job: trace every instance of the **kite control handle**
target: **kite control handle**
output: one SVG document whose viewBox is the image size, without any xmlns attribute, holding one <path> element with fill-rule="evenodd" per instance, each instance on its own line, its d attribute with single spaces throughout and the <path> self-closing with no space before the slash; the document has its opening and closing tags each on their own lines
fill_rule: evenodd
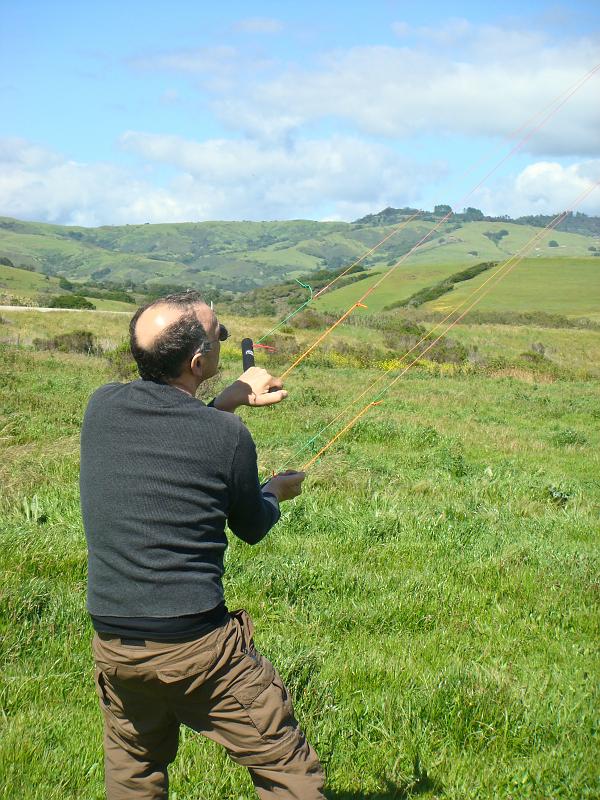
<svg viewBox="0 0 600 800">
<path fill-rule="evenodd" d="M 255 366 L 254 351 L 254 347 L 253 342 L 251 338 L 243 338 L 241 345 L 242 353 L 243 371 Z"/>
</svg>

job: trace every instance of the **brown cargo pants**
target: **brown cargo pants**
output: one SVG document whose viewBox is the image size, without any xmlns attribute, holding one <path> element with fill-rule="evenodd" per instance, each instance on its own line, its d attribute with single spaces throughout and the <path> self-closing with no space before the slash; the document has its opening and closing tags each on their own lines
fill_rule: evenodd
<svg viewBox="0 0 600 800">
<path fill-rule="evenodd" d="M 324 775 L 318 759 L 295 720 L 289 694 L 272 664 L 254 649 L 252 623 L 246 611 L 236 611 L 222 626 L 194 641 L 168 644 L 148 641 L 143 645 L 124 645 L 118 637 L 96 634 L 92 643 L 96 665 L 96 686 L 104 721 L 105 780 L 108 800 L 162 800 L 168 796 L 168 766 L 177 754 L 179 727 L 182 723 L 224 746 L 233 761 L 248 767 L 258 796 L 263 800 L 322 800 Z"/>
</svg>

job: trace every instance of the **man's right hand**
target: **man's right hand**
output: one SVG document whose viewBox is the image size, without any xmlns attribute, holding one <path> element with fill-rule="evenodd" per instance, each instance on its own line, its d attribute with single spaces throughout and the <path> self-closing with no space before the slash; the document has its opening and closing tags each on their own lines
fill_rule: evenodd
<svg viewBox="0 0 600 800">
<path fill-rule="evenodd" d="M 269 492 L 275 495 L 279 502 L 286 500 L 292 499 L 301 494 L 302 490 L 301 484 L 306 476 L 304 472 L 300 472 L 289 470 L 276 475 L 267 482 L 262 488 L 263 491 Z"/>
</svg>

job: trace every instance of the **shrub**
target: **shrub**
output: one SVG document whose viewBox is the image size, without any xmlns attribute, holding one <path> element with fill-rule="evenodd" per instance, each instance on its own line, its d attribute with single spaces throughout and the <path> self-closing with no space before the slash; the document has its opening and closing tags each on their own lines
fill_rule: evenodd
<svg viewBox="0 0 600 800">
<path fill-rule="evenodd" d="M 34 347 L 39 350 L 53 350 L 63 352 L 80 353 L 84 353 L 92 355 L 102 355 L 102 349 L 93 333 L 85 330 L 77 330 L 75 331 L 58 335 L 49 339 L 45 339 L 37 338 L 33 340 Z"/>
<path fill-rule="evenodd" d="M 80 295 L 60 295 L 53 298 L 48 307 L 57 308 L 69 308 L 94 310 L 96 307 L 84 297 Z"/>
<path fill-rule="evenodd" d="M 555 240 L 550 240 L 548 243 L 548 247 L 558 247 L 559 245 L 559 243 Z"/>
<path fill-rule="evenodd" d="M 508 230 L 502 229 L 496 232 L 491 231 L 485 232 L 482 234 L 492 241 L 497 245 L 504 237 L 509 235 Z"/>
<path fill-rule="evenodd" d="M 275 348 L 273 352 L 269 352 L 269 362 L 272 364 L 287 364 L 289 361 L 300 353 L 301 347 L 296 339 L 293 335 L 285 334 L 280 332 L 267 338 L 263 344 Z"/>
<path fill-rule="evenodd" d="M 307 309 L 301 312 L 293 318 L 293 326 L 298 329 L 317 329 L 325 327 L 325 320 L 324 316 L 312 310 Z"/>
<path fill-rule="evenodd" d="M 348 366 L 365 367 L 372 367 L 374 362 L 385 355 L 381 352 L 367 344 L 359 343 L 349 343 L 342 340 L 334 341 L 325 351 L 328 354 L 334 354 L 340 356 L 346 361 Z"/>
<path fill-rule="evenodd" d="M 136 363 L 131 353 L 130 347 L 128 338 L 122 341 L 114 350 L 105 353 L 105 357 L 110 365 L 111 371 L 119 380 L 126 380 L 128 381 L 137 379 L 139 376 Z"/>
<path fill-rule="evenodd" d="M 443 338 L 428 350 L 433 339 L 425 339 L 421 341 L 426 332 L 424 328 L 413 323 L 411 326 L 412 330 L 416 329 L 417 333 L 399 333 L 390 331 L 384 332 L 384 341 L 387 347 L 393 350 L 398 356 L 402 356 L 410 351 L 409 359 L 418 358 L 422 353 L 428 360 L 438 363 L 461 363 L 467 360 L 468 352 L 463 345 L 449 338 Z"/>
</svg>

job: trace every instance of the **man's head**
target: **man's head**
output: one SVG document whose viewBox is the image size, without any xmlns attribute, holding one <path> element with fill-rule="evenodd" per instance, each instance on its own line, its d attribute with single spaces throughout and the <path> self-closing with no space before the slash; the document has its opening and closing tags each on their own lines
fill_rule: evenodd
<svg viewBox="0 0 600 800">
<path fill-rule="evenodd" d="M 188 291 L 160 298 L 139 308 L 131 320 L 129 328 L 131 352 L 137 364 L 140 375 L 143 379 L 163 383 L 176 383 L 181 378 L 187 384 L 197 384 L 193 391 L 204 380 L 217 373 L 220 348 L 219 339 L 223 337 L 217 317 L 198 292 Z"/>
</svg>

